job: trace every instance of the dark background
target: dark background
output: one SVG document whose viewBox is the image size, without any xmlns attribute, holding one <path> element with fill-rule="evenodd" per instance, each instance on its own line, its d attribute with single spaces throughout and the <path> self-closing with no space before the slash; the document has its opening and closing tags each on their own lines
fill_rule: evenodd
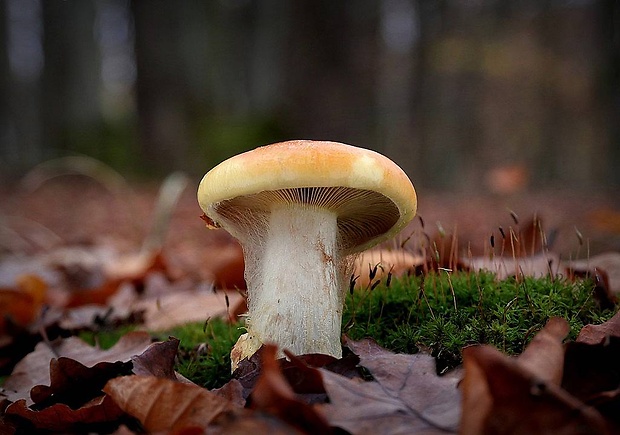
<svg viewBox="0 0 620 435">
<path fill-rule="evenodd" d="M 60 156 L 83 154 L 101 160 L 128 177 L 156 179 L 176 169 L 198 176 L 226 157 L 265 143 L 295 138 L 334 140 L 379 150 L 401 164 L 418 187 L 450 191 L 500 193 L 553 187 L 597 191 L 620 187 L 620 7 L 617 1 L 585 0 L 460 1 L 456 0 L 218 0 L 201 1 L 123 0 L 0 0 L 0 181 L 12 182 L 38 163 Z"/>
</svg>

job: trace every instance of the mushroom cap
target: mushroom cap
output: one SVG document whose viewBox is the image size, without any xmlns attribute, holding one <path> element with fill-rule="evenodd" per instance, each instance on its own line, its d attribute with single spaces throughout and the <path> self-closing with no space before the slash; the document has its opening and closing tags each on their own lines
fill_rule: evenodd
<svg viewBox="0 0 620 435">
<path fill-rule="evenodd" d="M 203 177 L 198 189 L 198 202 L 205 213 L 215 224 L 226 228 L 248 226 L 250 221 L 256 221 L 256 216 L 246 216 L 250 214 L 266 215 L 275 203 L 289 204 L 296 203 L 331 209 L 337 214 L 341 248 L 348 253 L 361 251 L 389 238 L 399 232 L 415 216 L 417 205 L 416 192 L 410 180 L 402 169 L 388 158 L 374 151 L 335 142 L 303 140 L 294 140 L 260 147 L 232 157 L 213 168 Z"/>
</svg>

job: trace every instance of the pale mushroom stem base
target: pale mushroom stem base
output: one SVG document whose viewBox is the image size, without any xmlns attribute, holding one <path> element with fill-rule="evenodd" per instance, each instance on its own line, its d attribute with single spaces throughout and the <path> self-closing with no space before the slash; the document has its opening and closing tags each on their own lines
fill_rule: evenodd
<svg viewBox="0 0 620 435">
<path fill-rule="evenodd" d="M 244 338 L 247 347 L 255 348 L 266 342 L 276 343 L 281 349 L 287 349 L 295 354 L 318 353 L 328 354 L 340 358 L 342 352 L 340 340 L 346 266 L 338 248 L 337 216 L 334 212 L 317 207 L 298 205 L 275 205 L 269 216 L 268 232 L 262 243 L 244 243 L 246 262 L 246 277 L 249 299 L 248 336 Z M 246 349 L 242 354 L 251 354 L 255 349 Z"/>
</svg>

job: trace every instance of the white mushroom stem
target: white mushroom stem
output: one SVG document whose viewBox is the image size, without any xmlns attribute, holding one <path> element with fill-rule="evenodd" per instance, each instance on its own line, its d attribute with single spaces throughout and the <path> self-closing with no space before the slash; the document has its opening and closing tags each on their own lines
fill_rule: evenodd
<svg viewBox="0 0 620 435">
<path fill-rule="evenodd" d="M 287 349 L 295 354 L 320 353 L 341 357 L 340 333 L 344 295 L 345 266 L 338 249 L 337 213 L 322 208 L 293 204 L 278 204 L 272 209 L 268 219 L 268 230 L 261 243 L 252 242 L 244 244 L 246 259 L 246 279 L 248 287 L 248 337 L 261 343 L 274 342 L 282 349 Z"/>
</svg>

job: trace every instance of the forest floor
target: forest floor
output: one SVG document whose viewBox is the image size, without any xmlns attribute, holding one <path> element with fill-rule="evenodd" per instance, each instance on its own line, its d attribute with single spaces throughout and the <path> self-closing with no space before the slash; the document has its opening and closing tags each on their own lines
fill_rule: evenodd
<svg viewBox="0 0 620 435">
<path fill-rule="evenodd" d="M 187 284 L 206 286 L 211 282 L 226 281 L 228 287 L 241 286 L 243 266 L 241 252 L 232 238 L 223 231 L 206 229 L 195 196 L 198 180 L 189 180 L 171 211 L 169 222 L 155 222 L 159 185 L 154 183 L 102 183 L 80 176 L 65 176 L 40 183 L 24 183 L 0 190 L 0 297 L 15 296 L 13 288 L 21 275 L 31 273 L 45 264 L 41 278 L 51 280 L 61 274 L 66 284 L 73 280 L 83 286 L 96 281 L 103 296 L 108 297 L 112 276 L 138 277 L 143 287 L 150 269 L 163 273 L 168 281 L 150 280 L 149 285 L 158 298 L 146 312 L 155 310 L 154 326 L 160 319 L 165 295 L 177 290 L 188 292 Z M 615 192 L 580 192 L 561 190 L 523 193 L 507 196 L 488 196 L 418 190 L 418 217 L 393 241 L 386 243 L 387 247 L 403 246 L 414 254 L 421 244 L 444 238 L 451 240 L 450 249 L 458 252 L 458 258 L 488 257 L 489 251 L 497 252 L 501 239 L 512 233 L 519 235 L 536 219 L 546 241 L 546 249 L 564 261 L 580 258 L 587 259 L 601 253 L 620 252 L 620 196 Z M 304 403 L 298 402 L 286 388 L 280 389 L 278 370 L 264 358 L 264 385 L 256 383 L 252 405 L 262 412 L 272 413 L 274 402 L 279 410 L 273 415 L 303 430 L 325 429 L 325 421 Z M 376 381 L 388 388 L 389 374 L 379 372 L 387 362 L 396 364 L 395 368 L 418 367 L 419 371 L 407 371 L 402 378 L 428 385 L 418 377 L 424 375 L 433 362 L 430 356 L 396 355 L 380 349 L 374 343 L 348 341 L 346 345 L 372 373 Z M 327 404 L 320 408 L 333 427 L 343 409 L 357 409 L 351 403 L 362 393 L 359 383 L 348 384 L 344 377 L 300 368 L 303 364 L 293 361 L 294 366 L 313 382 L 322 376 L 322 386 L 333 401 L 332 414 Z M 27 395 L 31 387 L 45 381 L 10 377 L 11 385 L 19 385 L 7 410 L 47 429 L 43 411 L 33 418 L 30 408 L 21 407 L 17 394 Z M 121 359 L 130 357 L 135 367 L 152 363 L 154 356 L 145 351 L 152 337 L 126 336 Z M 160 247 L 165 259 L 165 268 L 157 263 L 135 263 L 129 260 L 143 248 L 153 233 L 164 235 Z M 551 344 L 535 351 L 544 356 L 551 350 L 561 363 L 564 353 L 560 345 L 566 334 L 565 325 L 554 320 L 541 336 Z M 470 373 L 476 372 L 475 365 L 494 364 L 504 356 L 490 353 L 481 346 L 481 351 L 469 350 Z M 130 378 L 117 373 L 118 381 L 109 383 L 105 390 L 120 404 L 119 396 L 139 386 L 121 384 Z M 427 379 L 429 388 L 444 393 L 456 385 L 457 377 L 433 377 Z M 399 397 L 397 407 L 388 412 L 391 426 L 396 424 L 403 407 L 415 406 L 416 397 Z M 250 420 L 260 418 L 253 414 L 235 414 L 243 424 L 263 424 L 273 430 L 272 422 Z M 79 360 L 89 347 L 64 340 L 72 350 L 66 354 Z M 79 291 L 58 300 L 58 306 L 82 305 Z M 89 253 L 95 253 L 92 261 L 105 260 L 109 266 L 98 275 L 96 268 L 90 270 Z M 551 391 L 555 405 L 573 403 L 552 386 Z M 228 392 L 229 396 L 241 401 L 241 409 L 249 391 Z M 213 315 L 225 317 L 229 306 L 238 303 L 233 292 L 226 297 L 226 312 Z M 67 370 L 86 375 L 64 359 L 58 371 Z M 459 407 L 460 395 L 452 394 L 447 401 L 455 409 Z M 292 424 L 286 413 L 309 413 Z M 64 319 L 74 328 L 86 326 L 80 319 Z M 164 342 L 154 354 L 165 354 L 173 342 Z M 38 389 L 40 405 L 46 407 L 47 394 Z M 445 422 L 458 422 L 458 415 L 448 411 Z M 423 426 L 434 419 L 416 415 L 415 419 Z M 538 364 L 538 356 L 532 357 L 532 352 L 522 360 Z M 588 424 L 607 424 L 585 415 Z M 105 357 L 102 353 L 95 353 L 91 365 Z M 197 319 L 204 322 L 205 312 L 200 306 Z M 13 349 L 15 344 L 0 341 L 0 346 Z M 37 359 L 48 361 L 52 356 L 41 356 L 39 347 Z M 363 416 L 351 416 L 350 422 L 360 422 Z M 256 367 L 246 374 L 256 380 Z M 616 287 L 619 269 L 615 267 L 613 273 Z M 169 303 L 182 306 L 185 301 L 177 299 Z M 59 381 L 55 388 L 66 388 L 65 382 Z M 367 433 L 360 429 L 347 429 L 352 433 Z M 92 311 L 88 311 L 88 324 L 92 325 Z M 30 262 L 44 256 L 45 262 Z M 431 425 L 441 434 L 441 425 Z M 62 432 L 74 426 L 59 426 Z M 46 296 L 53 299 L 58 294 L 51 292 Z M 66 414 L 64 419 L 81 418 Z M 520 368 L 520 376 L 530 376 Z M 337 396 L 349 392 L 351 397 Z M 158 394 L 158 402 L 166 402 Z M 364 387 L 375 388 L 368 382 Z M 101 384 L 94 389 L 100 393 Z"/>
</svg>

